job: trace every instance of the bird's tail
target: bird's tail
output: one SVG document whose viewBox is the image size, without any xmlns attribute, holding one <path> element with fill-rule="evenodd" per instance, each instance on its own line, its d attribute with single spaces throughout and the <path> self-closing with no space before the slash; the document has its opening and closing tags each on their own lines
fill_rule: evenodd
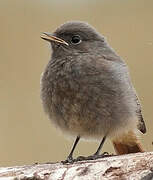
<svg viewBox="0 0 153 180">
<path fill-rule="evenodd" d="M 129 132 L 126 134 L 124 134 L 121 136 L 112 140 L 112 142 L 114 146 L 114 148 L 117 154 L 119 155 L 124 154 L 135 153 L 140 152 L 144 152 L 144 151 L 140 143 L 138 138 L 135 133 L 130 131 L 131 132 Z"/>
</svg>

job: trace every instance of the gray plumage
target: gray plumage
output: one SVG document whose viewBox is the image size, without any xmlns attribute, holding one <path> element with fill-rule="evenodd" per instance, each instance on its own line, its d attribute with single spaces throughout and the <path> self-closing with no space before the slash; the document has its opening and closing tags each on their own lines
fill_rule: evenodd
<svg viewBox="0 0 153 180">
<path fill-rule="evenodd" d="M 51 41 L 52 51 L 51 59 L 46 67 L 41 79 L 41 96 L 44 109 L 53 123 L 66 134 L 73 135 L 78 135 L 84 138 L 102 138 L 103 135 L 107 135 L 113 138 L 123 133 L 123 132 L 132 130 L 137 131 L 137 127 L 141 132 L 145 133 L 146 131 L 145 124 L 141 112 L 141 107 L 134 88 L 131 82 L 128 69 L 125 63 L 108 44 L 103 36 L 102 36 L 92 27 L 85 22 L 68 22 L 59 27 L 53 34 L 55 36 L 65 41 L 68 45 Z M 75 35 L 79 36 L 81 40 L 79 43 L 72 43 L 72 39 Z"/>
</svg>

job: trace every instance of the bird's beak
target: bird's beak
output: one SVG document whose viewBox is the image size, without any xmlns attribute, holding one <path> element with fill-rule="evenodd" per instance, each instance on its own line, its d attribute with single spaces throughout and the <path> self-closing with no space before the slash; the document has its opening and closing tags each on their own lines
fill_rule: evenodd
<svg viewBox="0 0 153 180">
<path fill-rule="evenodd" d="M 41 38 L 48 41 L 52 41 L 56 42 L 67 45 L 68 47 L 69 44 L 63 40 L 57 37 L 52 35 L 52 34 L 44 32 L 43 34 L 42 32 Z"/>
</svg>

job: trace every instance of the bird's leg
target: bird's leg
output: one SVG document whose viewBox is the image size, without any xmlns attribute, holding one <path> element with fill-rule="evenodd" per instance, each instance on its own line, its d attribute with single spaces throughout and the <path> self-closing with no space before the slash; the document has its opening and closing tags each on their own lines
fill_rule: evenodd
<svg viewBox="0 0 153 180">
<path fill-rule="evenodd" d="M 101 154 L 100 155 L 101 148 L 102 148 L 107 136 L 108 135 L 105 135 L 102 140 L 97 150 L 91 157 L 91 159 L 104 158 L 102 157 L 115 156 L 112 154 L 107 153 L 109 152 L 105 152 Z M 90 156 L 89 157 L 90 159 Z"/>
<path fill-rule="evenodd" d="M 73 151 L 74 153 L 75 148 L 78 143 L 80 139 L 80 135 L 79 137 L 78 135 L 75 141 L 73 147 L 72 145 L 72 149 L 70 153 L 65 161 L 62 161 L 63 165 L 65 163 L 70 163 L 74 162 L 73 155 Z"/>
<path fill-rule="evenodd" d="M 106 136 L 104 136 L 103 139 L 102 139 L 100 144 L 97 150 L 93 155 L 94 156 L 99 156 L 99 154 L 104 143 L 106 139 Z"/>
<path fill-rule="evenodd" d="M 94 160 L 98 158 L 107 156 L 109 154 L 105 152 L 101 155 L 99 155 L 99 154 L 104 143 L 106 139 L 106 136 L 104 136 L 96 152 L 92 155 L 87 157 L 80 156 L 75 160 L 77 161 L 90 160 Z"/>
</svg>

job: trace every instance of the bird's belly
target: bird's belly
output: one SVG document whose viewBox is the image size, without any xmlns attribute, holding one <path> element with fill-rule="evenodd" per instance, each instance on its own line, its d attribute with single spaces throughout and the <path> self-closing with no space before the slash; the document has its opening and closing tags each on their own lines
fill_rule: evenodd
<svg viewBox="0 0 153 180">
<path fill-rule="evenodd" d="M 109 97 L 104 98 L 89 93 L 88 90 L 88 94 L 84 94 L 79 93 L 73 94 L 70 92 L 66 94 L 61 93 L 53 94 L 50 100 L 51 104 L 49 108 L 49 115 L 52 122 L 61 130 L 66 134 L 71 135 L 79 135 L 86 138 L 100 138 L 104 135 L 109 134 L 112 136 L 117 134 L 124 129 L 128 129 L 128 125 L 131 129 L 132 122 L 133 124 L 133 119 L 132 115 L 129 110 L 127 104 L 125 107 L 125 103 L 121 104 L 120 103 L 118 107 L 118 102 L 115 103 L 116 99 L 111 98 L 111 102 Z M 107 100 L 105 99 L 109 99 L 109 101 Z"/>
</svg>

